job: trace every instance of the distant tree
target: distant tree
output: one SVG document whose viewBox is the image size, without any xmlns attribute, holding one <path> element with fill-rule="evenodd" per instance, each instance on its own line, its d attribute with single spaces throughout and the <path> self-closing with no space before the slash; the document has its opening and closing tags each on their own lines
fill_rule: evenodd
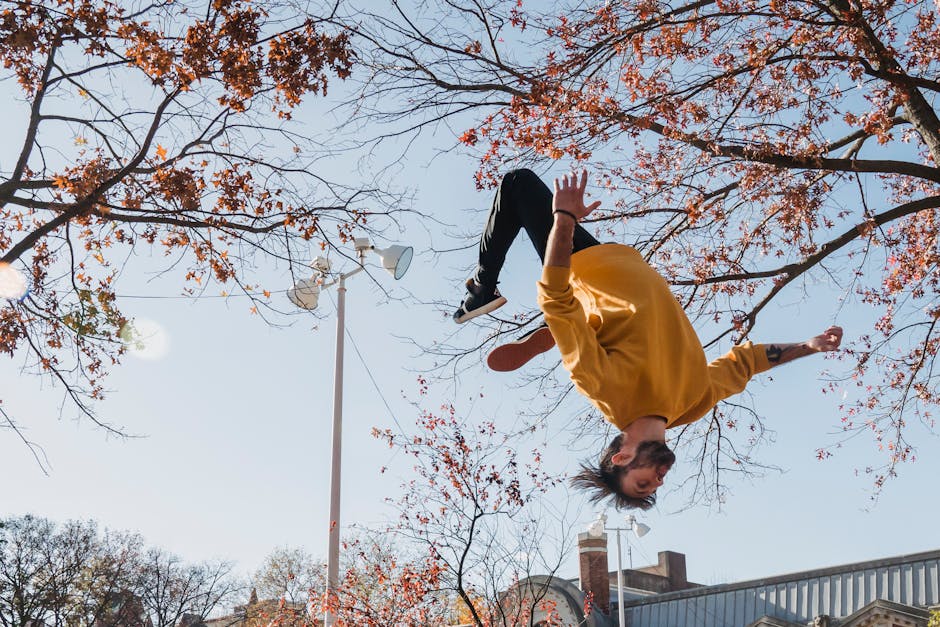
<svg viewBox="0 0 940 627">
<path fill-rule="evenodd" d="M 309 600 L 312 592 L 317 593 L 322 592 L 325 584 L 325 565 L 320 561 L 313 558 L 308 552 L 301 548 L 280 547 L 273 550 L 265 559 L 262 565 L 251 577 L 251 583 L 260 600 L 283 599 L 289 603 L 305 605 Z"/>
<path fill-rule="evenodd" d="M 187 564 L 178 557 L 161 549 L 151 548 L 142 556 L 138 569 L 138 576 L 133 589 L 154 627 L 175 627 L 185 614 L 206 619 L 212 611 L 229 603 L 243 588 L 239 581 L 232 576 L 232 564 L 224 561 L 195 564 Z"/>
<path fill-rule="evenodd" d="M 388 500 L 399 516 L 391 526 L 352 530 L 342 544 L 339 585 L 333 595 L 323 595 L 322 566 L 298 549 L 277 549 L 252 579 L 258 591 L 257 616 L 261 624 L 283 624 L 298 627 L 313 627 L 328 608 L 342 627 L 366 627 L 471 624 L 481 627 L 530 627 L 553 614 L 545 608 L 545 586 L 516 586 L 532 575 L 556 574 L 569 547 L 563 538 L 571 536 L 563 511 L 542 498 L 560 482 L 543 471 L 539 450 L 523 453 L 515 447 L 526 440 L 515 432 L 503 432 L 490 420 L 472 421 L 458 414 L 456 407 L 447 403 L 437 411 L 420 410 L 415 432 L 407 434 L 375 428 L 373 435 L 413 460 L 412 472 L 403 485 L 402 497 Z M 300 603 L 287 601 L 286 588 L 296 582 L 305 565 L 314 565 L 321 578 L 308 590 L 312 613 L 303 618 Z M 429 394 L 428 382 L 419 378 L 421 396 Z M 507 591 L 524 589 L 525 593 L 507 600 Z M 265 603 L 264 596 L 281 600 L 277 607 Z M 265 589 L 261 582 L 274 582 Z M 299 599 L 300 589 L 291 598 Z"/>
<path fill-rule="evenodd" d="M 440 564 L 435 554 L 413 555 L 393 542 L 394 535 L 377 531 L 363 531 L 357 537 L 344 542 L 342 571 L 338 594 L 335 599 L 325 601 L 334 605 L 338 622 L 344 627 L 381 627 L 385 625 L 395 625 L 399 627 L 417 627 L 453 624 L 451 608 L 447 598 L 440 590 Z"/>
<path fill-rule="evenodd" d="M 759 325 L 770 303 L 799 301 L 816 286 L 830 295 L 829 310 L 855 308 L 870 314 L 869 332 L 849 328 L 848 376 L 832 380 L 831 388 L 857 389 L 843 404 L 842 439 L 817 445 L 822 459 L 857 433 L 871 433 L 884 456 L 868 468 L 877 489 L 914 450 L 908 434 L 919 424 L 932 429 L 940 394 L 936 364 L 940 310 L 940 118 L 936 109 L 940 90 L 940 22 L 932 2 L 829 0 L 580 1 L 544 4 L 506 0 L 395 2 L 391 11 L 369 15 L 359 10 L 347 20 L 361 49 L 361 92 L 352 103 L 357 125 L 380 124 L 373 141 L 390 144 L 428 129 L 456 128 L 455 138 L 480 156 L 477 185 L 491 188 L 505 167 L 528 163 L 545 167 L 551 159 L 589 165 L 608 200 L 587 226 L 636 246 L 678 290 L 689 315 L 699 322 L 707 348 L 727 339 L 784 336 L 783 330 Z M 720 497 L 721 481 L 710 470 L 746 470 L 754 460 L 749 451 L 764 432 L 759 420 L 720 413 L 681 434 L 702 461 L 702 491 Z M 535 316 L 522 313 L 511 319 L 496 315 L 492 338 L 515 333 Z M 456 346 L 452 358 L 467 354 L 467 347 Z"/>
<path fill-rule="evenodd" d="M 127 346 L 142 339 L 123 311 L 122 288 L 135 273 L 159 271 L 178 275 L 181 293 L 189 295 L 240 293 L 249 297 L 244 310 L 258 313 L 270 306 L 270 293 L 251 274 L 266 261 L 303 274 L 313 250 L 331 249 L 356 231 L 371 232 L 384 227 L 375 216 L 395 211 L 393 199 L 372 185 L 351 187 L 324 179 L 317 158 L 325 153 L 317 136 L 320 126 L 292 123 L 292 114 L 306 96 L 323 96 L 332 80 L 346 78 L 354 66 L 347 32 L 324 24 L 332 9 L 327 5 L 320 17 L 309 3 L 303 11 L 287 0 L 258 4 L 245 0 L 121 3 L 108 0 L 0 2 L 0 78 L 8 88 L 2 93 L 12 117 L 4 121 L 5 150 L 0 161 L 0 351 L 25 364 L 26 371 L 52 377 L 82 415 L 114 430 L 97 416 L 93 404 L 104 396 L 103 376 L 119 361 Z M 29 290 L 21 296 L 9 275 L 15 271 L 26 277 Z"/>
<path fill-rule="evenodd" d="M 421 411 L 416 434 L 409 435 L 377 430 L 373 434 L 414 459 L 414 476 L 403 485 L 404 494 L 394 503 L 399 514 L 398 524 L 386 532 L 428 556 L 424 566 L 427 599 L 454 609 L 470 623 L 479 627 L 519 627 L 534 624 L 545 590 L 538 591 L 524 602 L 504 604 L 502 595 L 515 583 L 533 574 L 553 575 L 558 570 L 566 550 L 565 543 L 549 533 L 549 520 L 554 517 L 567 532 L 564 517 L 542 500 L 542 496 L 559 482 L 543 470 L 538 450 L 525 455 L 515 448 L 521 440 L 518 433 L 503 432 L 491 421 L 483 420 L 476 423 L 458 415 L 456 407 L 446 404 L 437 412 Z"/>
<path fill-rule="evenodd" d="M 928 622 L 927 627 L 940 627 L 940 610 L 931 610 L 930 617 Z"/>
<path fill-rule="evenodd" d="M 341 554 L 340 581 L 336 595 L 328 599 L 325 594 L 325 565 L 300 548 L 279 547 L 272 552 L 251 579 L 256 601 L 246 606 L 249 626 L 274 624 L 286 627 L 315 627 L 328 606 L 334 613 L 338 626 L 353 627 L 416 626 L 447 624 L 438 620 L 442 614 L 449 614 L 436 596 L 437 572 L 435 560 L 410 558 L 405 552 L 392 545 L 390 537 L 385 534 L 361 530 L 355 537 L 344 542 Z"/>
<path fill-rule="evenodd" d="M 137 578 L 143 544 L 143 540 L 138 534 L 120 533 L 106 530 L 98 536 L 95 554 L 85 560 L 80 577 L 69 591 L 69 603 L 68 612 L 69 624 L 90 625 L 98 625 L 114 613 L 115 600 L 133 590 Z"/>
<path fill-rule="evenodd" d="M 189 565 L 159 549 L 144 550 L 141 537 L 133 534 L 100 531 L 94 522 L 71 522 L 60 524 L 41 518 L 28 515 L 0 520 L 0 626 L 21 627 L 27 625 L 45 625 L 51 627 L 73 627 L 77 625 L 111 625 L 125 627 L 138 624 L 150 627 L 175 627 L 186 614 L 204 620 L 214 609 L 230 602 L 240 586 L 227 563 Z"/>
<path fill-rule="evenodd" d="M 30 516 L 5 519 L 0 530 L 0 624 L 6 627 L 40 624 L 64 625 L 72 603 L 72 592 L 81 580 L 85 565 L 97 555 L 97 527 L 92 523 L 71 522 L 59 527 L 47 520 Z"/>
</svg>

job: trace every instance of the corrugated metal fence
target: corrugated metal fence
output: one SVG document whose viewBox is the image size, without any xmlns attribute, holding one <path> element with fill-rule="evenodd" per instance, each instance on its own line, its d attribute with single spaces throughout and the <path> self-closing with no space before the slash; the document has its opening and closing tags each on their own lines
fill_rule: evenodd
<svg viewBox="0 0 940 627">
<path fill-rule="evenodd" d="M 924 553 L 781 576 L 768 579 L 706 587 L 654 596 L 647 599 L 625 603 L 627 625 L 634 627 L 744 627 L 765 615 L 797 623 L 811 622 L 816 616 L 825 614 L 836 618 L 848 616 L 876 599 L 881 599 L 914 606 L 925 607 L 940 604 L 940 551 Z"/>
</svg>

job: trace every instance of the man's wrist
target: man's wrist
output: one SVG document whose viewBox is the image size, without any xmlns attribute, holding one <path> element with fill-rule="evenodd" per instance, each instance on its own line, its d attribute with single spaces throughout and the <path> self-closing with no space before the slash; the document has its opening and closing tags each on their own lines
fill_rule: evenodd
<svg viewBox="0 0 940 627">
<path fill-rule="evenodd" d="M 553 222 L 552 230 L 558 233 L 562 238 L 566 239 L 573 236 L 577 222 L 564 214 L 555 214 Z"/>
<path fill-rule="evenodd" d="M 563 209 L 554 209 L 553 214 L 554 220 L 557 222 L 562 215 L 564 217 L 560 218 L 564 221 L 570 220 L 573 224 L 578 222 L 578 218 L 573 212 Z"/>
<path fill-rule="evenodd" d="M 822 352 L 819 349 L 815 348 L 808 342 L 799 342 L 801 343 L 779 344 L 771 344 L 765 345 L 766 354 L 768 361 L 772 366 L 786 363 L 795 359 L 819 352 Z"/>
</svg>

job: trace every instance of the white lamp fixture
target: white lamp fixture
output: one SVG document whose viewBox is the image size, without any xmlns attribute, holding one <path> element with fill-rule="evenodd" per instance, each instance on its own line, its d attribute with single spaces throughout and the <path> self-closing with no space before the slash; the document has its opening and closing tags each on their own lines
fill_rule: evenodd
<svg viewBox="0 0 940 627">
<path fill-rule="evenodd" d="M 591 522 L 587 527 L 586 531 L 588 535 L 594 538 L 599 538 L 605 535 L 607 515 L 603 512 L 598 515 L 597 519 Z"/>
<path fill-rule="evenodd" d="M 381 258 L 383 267 L 397 280 L 402 278 L 409 268 L 413 257 L 413 248 L 409 246 L 393 245 L 385 249 L 372 248 Z"/>
<path fill-rule="evenodd" d="M 634 515 L 630 514 L 626 516 L 626 521 L 628 528 L 634 532 L 638 538 L 646 535 L 651 529 L 649 526 L 637 521 Z"/>
<path fill-rule="evenodd" d="M 621 539 L 620 532 L 623 531 L 627 532 L 627 544 L 629 564 L 632 570 L 632 550 L 629 540 L 629 532 L 633 532 L 638 537 L 644 537 L 651 529 L 648 525 L 638 522 L 633 514 L 629 514 L 625 516 L 626 528 L 605 528 L 606 514 L 601 513 L 597 520 L 591 523 L 588 528 L 588 533 L 595 537 L 599 537 L 607 530 L 616 532 L 617 554 L 618 615 L 619 625 L 625 625 L 624 592 L 624 587 L 622 561 Z"/>
<path fill-rule="evenodd" d="M 385 269 L 397 280 L 401 279 L 409 268 L 413 257 L 413 248 L 409 246 L 397 245 L 392 245 L 385 249 L 380 249 L 371 244 L 369 238 L 355 238 L 355 248 L 360 258 L 360 265 L 364 256 L 365 252 L 370 250 L 376 253 L 381 259 L 383 268 Z"/>
<path fill-rule="evenodd" d="M 299 281 L 295 286 L 287 291 L 288 299 L 295 305 L 300 308 L 308 310 L 313 310 L 317 308 L 320 289 L 321 278 L 313 278 Z"/>
<path fill-rule="evenodd" d="M 413 257 L 413 250 L 412 246 L 392 245 L 384 249 L 375 248 L 368 238 L 356 238 L 354 242 L 359 261 L 359 266 L 350 272 L 340 275 L 339 279 L 324 284 L 325 279 L 330 273 L 331 265 L 328 259 L 318 256 L 310 264 L 314 272 L 311 278 L 299 281 L 292 288 L 287 291 L 287 297 L 295 306 L 308 310 L 315 310 L 318 305 L 319 294 L 322 289 L 341 283 L 347 278 L 364 269 L 363 262 L 366 251 L 373 251 L 379 256 L 383 267 L 397 280 L 401 279 L 409 268 Z"/>
<path fill-rule="evenodd" d="M 385 249 L 376 249 L 367 238 L 355 238 L 354 244 L 359 263 L 349 272 L 341 273 L 334 279 L 328 282 L 323 281 L 332 274 L 329 260 L 318 256 L 311 264 L 314 273 L 311 278 L 299 281 L 287 293 L 289 300 L 301 309 L 312 310 L 318 306 L 319 292 L 336 284 L 337 294 L 337 319 L 333 406 L 330 489 L 330 503 L 327 572 L 327 595 L 333 594 L 339 583 L 339 555 L 342 419 L 344 344 L 345 326 L 345 280 L 364 270 L 364 259 L 367 251 L 373 251 L 380 257 L 383 267 L 397 280 L 401 279 L 409 268 L 413 255 L 413 248 L 409 246 L 393 245 Z M 331 627 L 337 618 L 329 608 L 325 613 L 323 623 L 325 627 Z"/>
</svg>

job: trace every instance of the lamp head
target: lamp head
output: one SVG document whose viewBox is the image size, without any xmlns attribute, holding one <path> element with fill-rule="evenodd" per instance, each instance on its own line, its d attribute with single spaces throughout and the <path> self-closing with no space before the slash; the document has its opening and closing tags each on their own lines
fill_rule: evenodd
<svg viewBox="0 0 940 627">
<path fill-rule="evenodd" d="M 293 288 L 288 290 L 287 295 L 289 300 L 298 307 L 309 310 L 313 310 L 317 308 L 320 289 L 319 281 L 314 278 L 299 281 Z"/>
<path fill-rule="evenodd" d="M 372 245 L 368 237 L 355 238 L 354 243 L 355 249 L 360 259 L 361 264 L 366 251 L 371 250 L 375 252 L 381 259 L 383 268 L 385 269 L 397 280 L 401 279 L 407 271 L 413 258 L 413 248 L 409 246 L 396 245 L 392 245 L 385 249 L 381 249 Z"/>
<path fill-rule="evenodd" d="M 354 239 L 354 246 L 355 250 L 360 257 L 361 258 L 368 251 L 374 249 L 374 247 L 368 237 L 359 237 Z"/>
<path fill-rule="evenodd" d="M 602 537 L 606 531 L 606 524 L 607 516 L 605 512 L 601 512 L 596 519 L 589 524 L 587 528 L 587 532 L 591 537 L 598 538 Z"/>
<path fill-rule="evenodd" d="M 385 249 L 372 248 L 379 256 L 382 262 L 383 267 L 397 280 L 401 279 L 407 271 L 413 258 L 413 250 L 412 246 L 392 245 Z"/>
<path fill-rule="evenodd" d="M 314 270 L 316 272 L 322 275 L 325 275 L 329 273 L 331 268 L 331 264 L 329 260 L 325 257 L 321 256 L 317 256 L 310 265 Z"/>
<path fill-rule="evenodd" d="M 644 537 L 651 529 L 649 526 L 639 522 L 633 514 L 628 514 L 625 518 L 626 526 L 635 533 L 637 537 Z"/>
</svg>

